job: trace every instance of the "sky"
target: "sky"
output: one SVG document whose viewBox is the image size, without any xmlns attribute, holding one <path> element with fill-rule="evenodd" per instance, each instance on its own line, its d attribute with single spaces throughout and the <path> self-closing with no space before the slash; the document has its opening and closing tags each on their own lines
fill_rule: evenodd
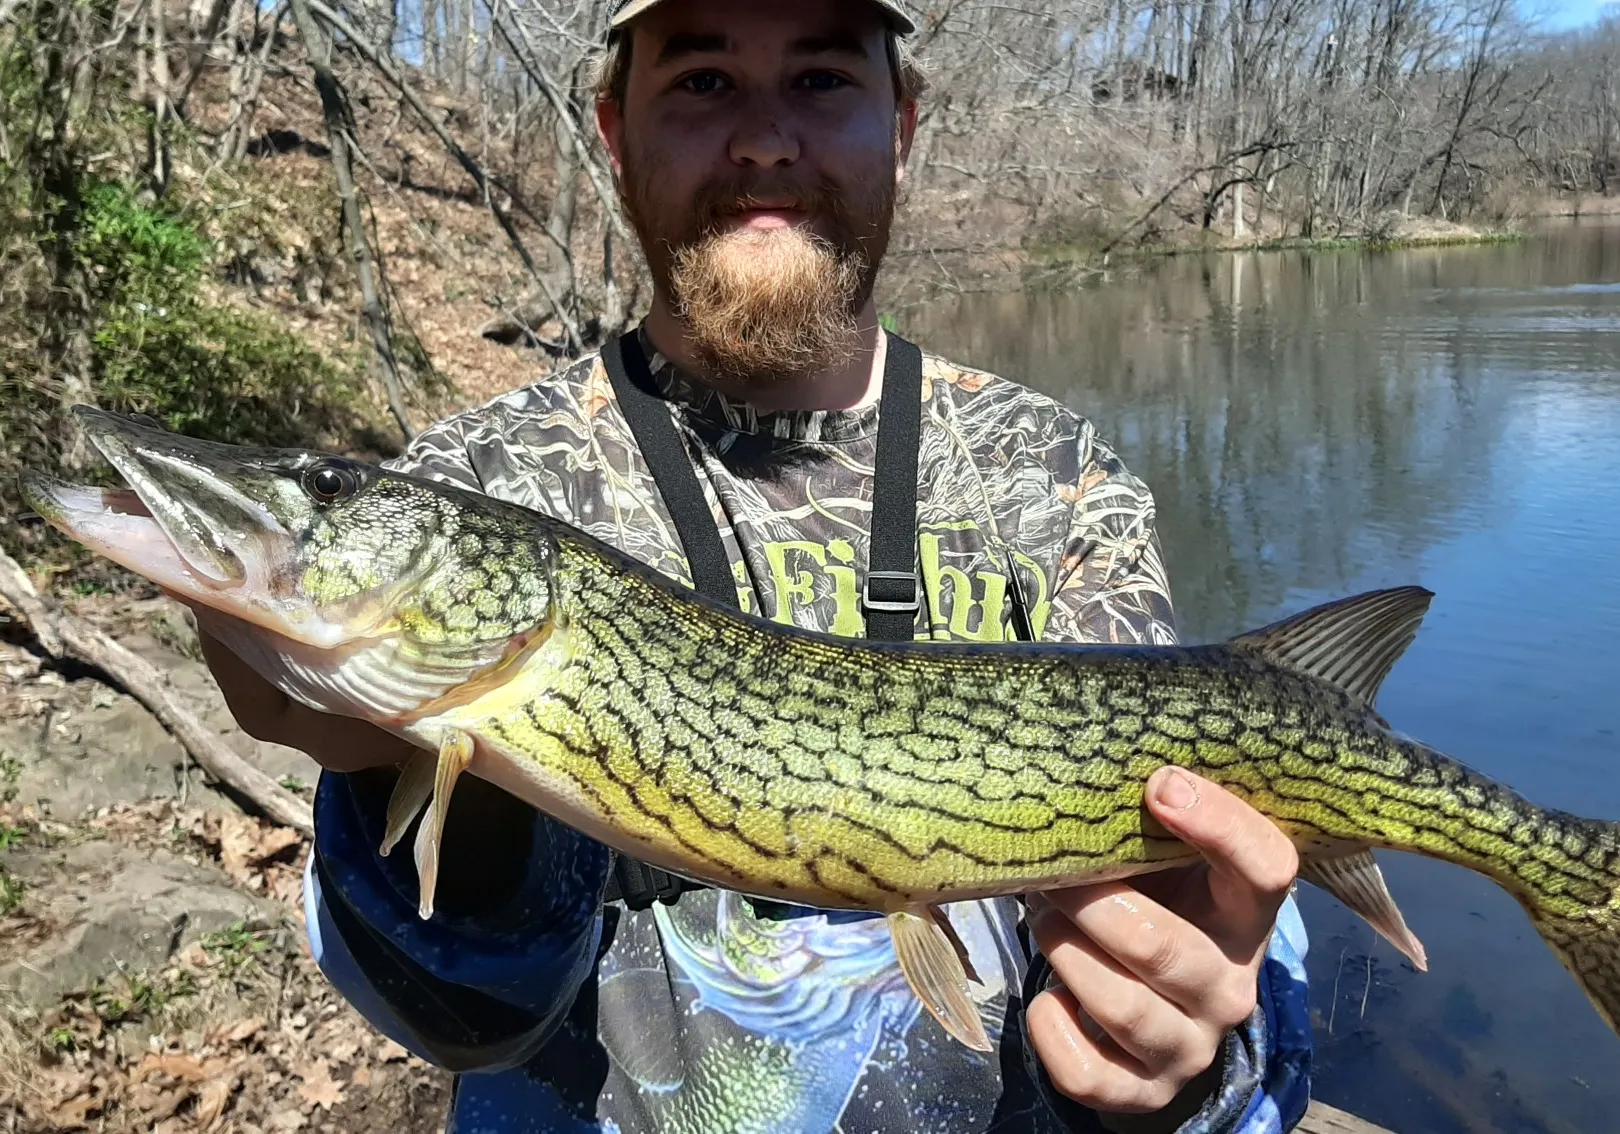
<svg viewBox="0 0 1620 1134">
<path fill-rule="evenodd" d="M 1603 9 L 1611 4 L 1613 0 L 1520 0 L 1522 10 L 1528 14 L 1537 12 L 1545 14 L 1542 26 L 1549 30 L 1560 30 L 1578 27 L 1594 22 L 1602 13 Z M 1616 5 L 1619 12 L 1620 5 Z"/>
</svg>

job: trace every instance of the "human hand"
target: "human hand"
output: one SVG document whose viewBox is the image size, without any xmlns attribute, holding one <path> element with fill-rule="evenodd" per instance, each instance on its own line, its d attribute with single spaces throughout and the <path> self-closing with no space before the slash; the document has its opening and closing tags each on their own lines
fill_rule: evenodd
<svg viewBox="0 0 1620 1134">
<path fill-rule="evenodd" d="M 1258 976 L 1277 914 L 1297 875 L 1298 855 L 1292 843 L 1273 822 L 1220 786 L 1182 770 L 1166 767 L 1149 780 L 1145 797 L 1151 814 L 1173 834 L 1203 854 L 1204 863 L 1134 879 L 1046 892 L 1029 898 L 1030 926 L 1059 983 L 1036 996 L 1026 1012 L 1029 1037 L 1055 1087 L 1069 1098 L 1104 1114 L 1149 1114 L 1173 1108 L 1181 1121 L 1194 1112 L 1213 1085 L 1196 1082 L 1198 1098 L 1180 1098 L 1187 1086 L 1211 1069 L 1229 1032 L 1247 1019 L 1256 1004 Z"/>
</svg>

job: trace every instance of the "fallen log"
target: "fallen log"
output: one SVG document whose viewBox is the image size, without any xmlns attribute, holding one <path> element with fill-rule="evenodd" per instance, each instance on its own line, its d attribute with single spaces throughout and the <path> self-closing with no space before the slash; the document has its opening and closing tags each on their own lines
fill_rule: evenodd
<svg viewBox="0 0 1620 1134">
<path fill-rule="evenodd" d="M 247 761 L 181 702 L 166 674 L 94 626 L 61 607 L 49 596 L 39 594 L 15 560 L 0 550 L 0 595 L 19 613 L 47 654 L 57 659 L 70 656 L 99 670 L 148 709 L 177 740 L 202 770 L 266 818 L 313 837 L 312 807 Z"/>
</svg>

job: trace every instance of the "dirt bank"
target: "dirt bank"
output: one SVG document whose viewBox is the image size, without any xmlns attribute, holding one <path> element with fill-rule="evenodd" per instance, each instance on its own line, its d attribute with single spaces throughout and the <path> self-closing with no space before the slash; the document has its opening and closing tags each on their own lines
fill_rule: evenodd
<svg viewBox="0 0 1620 1134">
<path fill-rule="evenodd" d="M 309 847 L 297 833 L 247 816 L 183 765 L 181 750 L 140 706 L 90 673 L 51 669 L 0 608 L 0 1129 L 35 1134 L 58 1132 L 326 1131 L 335 1134 L 427 1134 L 443 1130 L 449 1078 L 374 1032 L 325 982 L 304 944 L 299 877 Z M 165 600 L 97 597 L 72 604 L 170 673 L 189 703 L 260 766 L 307 795 L 315 774 L 307 758 L 285 749 L 255 744 L 235 730 L 210 678 L 198 661 L 186 617 Z"/>
</svg>

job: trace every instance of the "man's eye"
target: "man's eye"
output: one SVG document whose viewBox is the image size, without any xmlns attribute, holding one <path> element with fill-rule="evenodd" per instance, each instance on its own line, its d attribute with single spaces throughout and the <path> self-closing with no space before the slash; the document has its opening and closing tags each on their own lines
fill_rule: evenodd
<svg viewBox="0 0 1620 1134">
<path fill-rule="evenodd" d="M 816 71 L 804 75 L 799 81 L 802 87 L 815 92 L 828 92 L 850 85 L 849 80 L 843 76 L 833 72 L 823 71 Z"/>
<path fill-rule="evenodd" d="M 690 93 L 701 95 L 714 94 L 723 89 L 725 85 L 725 79 L 720 74 L 710 71 L 692 73 L 682 78 L 677 85 Z"/>
</svg>

